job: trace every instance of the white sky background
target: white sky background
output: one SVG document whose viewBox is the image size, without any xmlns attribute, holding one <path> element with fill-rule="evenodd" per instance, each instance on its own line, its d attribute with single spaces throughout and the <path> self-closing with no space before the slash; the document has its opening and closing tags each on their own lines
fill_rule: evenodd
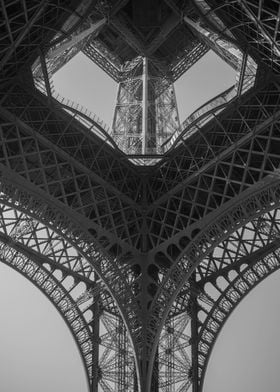
<svg viewBox="0 0 280 392">
<path fill-rule="evenodd" d="M 0 341 L 0 392 L 88 392 L 85 373 L 78 349 L 67 326 L 58 312 L 45 296 L 30 282 L 23 276 L 6 265 L 0 263 Z"/>
<path fill-rule="evenodd" d="M 221 332 L 210 358 L 205 380 L 203 392 L 279 392 L 280 380 L 280 344 L 279 333 L 280 311 L 280 271 L 278 270 L 262 282 L 242 301 L 229 318 Z"/>
<path fill-rule="evenodd" d="M 87 392 L 86 379 L 77 348 L 69 331 L 59 314 L 38 289 L 16 272 L 0 263 L 0 300 L 1 322 L 0 345 L 0 392 Z M 280 373 L 278 369 L 280 361 L 280 341 L 279 337 L 280 305 L 279 273 L 275 273 L 258 286 L 239 306 L 226 324 L 213 351 L 205 381 L 204 392 L 272 392 L 279 391 Z M 89 61 L 84 61 L 77 56 L 72 61 L 74 70 L 68 73 L 69 64 L 56 78 L 56 85 L 61 84 L 60 93 L 83 105 L 103 119 L 110 127 L 116 95 L 117 85 L 101 71 L 97 71 Z M 183 77 L 175 85 L 180 117 L 181 122 L 199 106 L 234 83 L 234 76 L 229 67 L 224 67 L 222 61 L 217 62 L 214 55 L 209 54 Z M 80 98 L 81 91 L 87 94 L 84 98 Z M 74 86 L 74 78 L 78 82 Z"/>
</svg>

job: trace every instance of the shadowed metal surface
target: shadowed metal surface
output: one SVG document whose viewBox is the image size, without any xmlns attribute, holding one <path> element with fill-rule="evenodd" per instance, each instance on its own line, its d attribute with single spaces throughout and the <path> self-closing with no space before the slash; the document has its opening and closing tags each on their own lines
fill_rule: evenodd
<svg viewBox="0 0 280 392">
<path fill-rule="evenodd" d="M 0 5 L 0 176 L 0 259 L 25 276 L 44 292 L 61 314 L 77 342 L 86 371 L 90 391 L 179 392 L 192 388 L 193 392 L 201 392 L 208 360 L 219 332 L 232 311 L 250 290 L 279 267 L 280 134 L 279 54 L 279 2 L 228 1 L 221 5 L 218 1 L 142 1 L 129 0 L 93 1 L 54 1 L 1 0 Z M 53 94 L 51 76 L 81 50 L 119 84 L 119 103 L 124 106 L 115 113 L 122 119 L 145 110 L 144 94 L 133 89 L 136 111 L 128 111 L 130 87 L 143 77 L 139 62 L 142 58 L 149 78 L 157 78 L 152 91 L 147 81 L 148 99 L 155 103 L 157 92 L 167 91 L 164 103 L 174 107 L 158 112 L 177 125 L 172 84 L 210 49 L 237 71 L 237 84 L 202 107 L 184 122 L 181 129 L 176 125 L 165 138 L 157 131 L 163 146 L 157 155 L 154 150 L 135 148 L 130 156 L 117 147 L 116 132 L 109 135 L 96 118 L 59 102 Z M 142 131 L 147 124 L 139 125 L 134 117 L 133 126 Z M 157 117 L 155 107 L 150 106 L 152 120 Z"/>
</svg>

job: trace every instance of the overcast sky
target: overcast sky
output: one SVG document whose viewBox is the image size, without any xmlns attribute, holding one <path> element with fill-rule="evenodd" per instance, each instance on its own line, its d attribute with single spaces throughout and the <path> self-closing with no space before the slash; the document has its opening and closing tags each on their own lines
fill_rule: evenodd
<svg viewBox="0 0 280 392">
<path fill-rule="evenodd" d="M 57 310 L 35 286 L 20 274 L 0 262 L 0 310 L 1 314 L 0 339 L 0 392 L 88 392 L 85 375 L 78 350 L 69 330 Z"/>
<path fill-rule="evenodd" d="M 280 271 L 276 271 L 257 286 L 239 305 L 226 323 L 219 337 L 213 351 L 206 376 L 204 387 L 204 392 L 278 392 L 280 383 L 280 342 L 279 335 L 280 313 Z"/>
<path fill-rule="evenodd" d="M 5 265 L 0 264 L 0 300 L 1 322 L 0 347 L 0 392 L 88 392 L 84 372 L 77 348 L 66 326 L 56 310 L 32 284 Z M 220 336 L 213 352 L 206 378 L 204 392 L 251 392 L 278 391 L 280 384 L 278 366 L 280 362 L 280 340 L 277 338 L 280 318 L 277 311 L 280 307 L 279 273 L 275 273 L 248 296 L 230 318 Z M 77 56 L 63 71 L 57 74 L 56 85 L 61 94 L 81 103 L 111 125 L 113 107 L 116 97 L 116 84 L 101 72 L 97 71 L 90 62 Z M 234 83 L 234 73 L 211 53 L 186 74 L 175 86 L 181 122 L 194 110 L 204 102 Z M 86 93 L 83 98 L 81 92 Z"/>
</svg>

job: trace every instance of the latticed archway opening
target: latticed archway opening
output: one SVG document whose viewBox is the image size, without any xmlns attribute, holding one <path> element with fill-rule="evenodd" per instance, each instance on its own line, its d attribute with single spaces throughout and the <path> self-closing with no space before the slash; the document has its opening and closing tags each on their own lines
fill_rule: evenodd
<svg viewBox="0 0 280 392">
<path fill-rule="evenodd" d="M 279 306 L 279 270 L 268 277 L 262 282 L 251 292 L 246 297 L 231 315 L 221 331 L 213 350 L 205 376 L 204 386 L 204 390 L 221 392 L 226 387 L 229 392 L 244 388 L 254 390 L 258 392 L 264 388 L 264 385 L 270 385 L 272 389 L 277 389 L 279 381 L 277 364 L 278 364 L 280 349 L 278 336 Z"/>
</svg>

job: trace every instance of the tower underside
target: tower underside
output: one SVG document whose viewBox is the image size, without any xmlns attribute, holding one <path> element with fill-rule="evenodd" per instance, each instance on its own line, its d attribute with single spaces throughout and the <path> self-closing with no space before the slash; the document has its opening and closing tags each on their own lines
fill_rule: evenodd
<svg viewBox="0 0 280 392">
<path fill-rule="evenodd" d="M 172 83 L 149 67 L 149 60 L 145 57 L 139 59 L 139 67 L 135 70 L 135 74 L 119 84 L 112 128 L 112 137 L 115 141 L 120 149 L 128 155 L 157 155 L 163 152 L 163 144 L 175 133 L 180 134 L 180 127 L 178 111 L 174 88 Z"/>
<path fill-rule="evenodd" d="M 231 313 L 248 292 L 279 267 L 280 223 L 280 185 L 279 70 L 280 42 L 278 23 L 280 7 L 277 1 L 253 3 L 245 0 L 221 2 L 212 0 L 166 1 L 63 1 L 3 0 L 1 4 L 0 117 L 0 259 L 25 276 L 46 294 L 64 319 L 79 347 L 91 392 L 161 392 L 202 391 L 204 377 L 211 352 L 220 330 Z M 119 84 L 113 126 L 109 134 L 95 117 L 54 97 L 51 76 L 81 50 Z M 205 54 L 210 48 L 238 72 L 235 85 L 199 109 L 180 125 L 173 83 Z"/>
</svg>

